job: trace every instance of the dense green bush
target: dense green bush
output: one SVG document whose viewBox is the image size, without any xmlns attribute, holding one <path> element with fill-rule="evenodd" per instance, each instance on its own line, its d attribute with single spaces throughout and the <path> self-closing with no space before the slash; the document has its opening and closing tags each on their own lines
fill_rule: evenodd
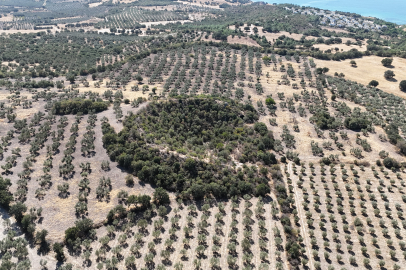
<svg viewBox="0 0 406 270">
<path fill-rule="evenodd" d="M 335 118 L 330 115 L 328 111 L 322 110 L 320 110 L 314 114 L 310 119 L 313 122 L 321 129 L 334 129 L 338 128 L 340 124 Z"/>
<path fill-rule="evenodd" d="M 399 85 L 400 90 L 405 92 L 406 90 L 406 80 L 402 80 Z"/>
<path fill-rule="evenodd" d="M 106 110 L 108 107 L 108 103 L 100 101 L 94 101 L 87 99 L 88 100 L 79 99 L 75 99 L 73 100 L 67 100 L 55 102 L 54 106 L 53 107 L 53 113 L 57 115 L 75 114 L 79 113 L 86 114 L 90 112 L 90 111 L 99 112 Z"/>
<path fill-rule="evenodd" d="M 190 196 L 198 199 L 210 194 L 216 197 L 222 197 L 250 193 L 254 193 L 256 186 L 262 183 L 268 184 L 268 180 L 259 174 L 256 170 L 247 169 L 238 172 L 226 164 L 231 164 L 231 154 L 238 147 L 242 153 L 239 159 L 242 163 L 262 161 L 265 165 L 277 163 L 275 156 L 269 152 L 273 147 L 274 140 L 272 132 L 267 130 L 266 125 L 256 123 L 253 129 L 244 123 L 253 123 L 259 116 L 252 106 L 240 104 L 230 100 L 226 102 L 207 98 L 182 99 L 151 103 L 144 111 L 137 115 L 129 115 L 124 121 L 124 128 L 117 135 L 107 122 L 103 124 L 103 143 L 111 159 L 137 176 L 141 180 L 166 189 L 179 192 L 184 196 Z M 202 159 L 188 156 L 183 157 L 168 151 L 161 151 L 156 147 L 151 147 L 150 144 L 159 144 L 185 154 L 196 152 L 198 156 L 203 157 L 209 153 L 213 156 L 213 162 L 202 161 Z"/>
<path fill-rule="evenodd" d="M 93 228 L 93 221 L 90 219 L 84 218 L 86 219 L 82 219 L 75 222 L 75 226 L 71 227 L 66 230 L 65 231 L 65 239 L 66 243 L 70 245 L 78 238 L 83 238 L 87 237 L 89 233 Z"/>
<path fill-rule="evenodd" d="M 344 124 L 346 128 L 353 130 L 358 130 L 365 129 L 371 125 L 371 121 L 370 121 L 367 119 L 359 117 L 348 117 L 344 120 Z"/>
<path fill-rule="evenodd" d="M 11 183 L 9 179 L 3 179 L 1 176 L 0 179 L 0 206 L 4 207 L 8 209 L 10 203 L 13 199 L 13 197 L 10 191 L 9 190 L 10 185 L 11 187 Z"/>
<path fill-rule="evenodd" d="M 385 127 L 385 131 L 389 140 L 389 142 L 393 144 L 397 144 L 398 142 L 398 140 L 402 140 L 401 136 L 399 135 L 399 131 L 398 127 L 394 124 L 392 123 Z"/>
<path fill-rule="evenodd" d="M 386 157 L 383 161 L 384 166 L 389 169 L 393 168 L 393 167 L 395 168 L 399 168 L 400 166 L 398 162 L 394 159 L 389 157 Z"/>
</svg>

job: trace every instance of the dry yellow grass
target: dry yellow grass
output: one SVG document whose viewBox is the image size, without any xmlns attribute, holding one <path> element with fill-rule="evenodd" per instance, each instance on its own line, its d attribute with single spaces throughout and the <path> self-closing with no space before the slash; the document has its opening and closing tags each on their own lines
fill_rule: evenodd
<svg viewBox="0 0 406 270">
<path fill-rule="evenodd" d="M 207 7 L 216 9 L 220 9 L 219 5 L 223 4 L 234 5 L 239 5 L 238 3 L 234 3 L 228 2 L 224 0 L 195 0 L 191 1 L 177 1 L 177 3 L 181 3 L 185 5 L 191 5 L 203 7 Z M 208 4 L 209 2 L 209 6 Z"/>
<path fill-rule="evenodd" d="M 316 44 L 312 47 L 318 48 L 323 51 L 330 49 L 333 53 L 335 52 L 335 48 L 339 48 L 339 52 L 344 51 L 344 52 L 349 51 L 352 49 L 356 49 L 359 51 L 366 51 L 367 49 L 365 44 L 361 45 L 363 46 L 353 45 L 339 44 L 333 44 L 329 45 L 323 44 Z"/>
<path fill-rule="evenodd" d="M 9 22 L 13 21 L 13 15 L 9 14 L 5 15 L 0 18 L 0 21 L 5 22 Z"/>
<path fill-rule="evenodd" d="M 390 93 L 406 99 L 406 93 L 401 92 L 399 89 L 399 82 L 406 79 L 406 59 L 399 58 L 395 57 L 393 60 L 393 68 L 384 67 L 381 63 L 382 57 L 374 56 L 370 56 L 356 59 L 357 67 L 351 67 L 350 63 L 351 59 L 343 61 L 336 61 L 314 60 L 318 67 L 327 67 L 331 70 L 327 74 L 332 76 L 336 72 L 345 74 L 345 78 L 360 83 L 368 85 L 371 80 L 377 80 L 379 84 L 378 88 L 386 92 Z M 384 72 L 389 69 L 395 72 L 395 80 L 386 80 L 383 76 Z"/>
<path fill-rule="evenodd" d="M 227 43 L 232 44 L 239 44 L 257 47 L 261 47 L 256 41 L 248 37 L 243 37 L 233 36 L 235 37 L 228 36 L 227 39 Z M 204 36 L 200 39 L 203 41 L 222 42 L 219 40 L 214 39 L 211 35 L 206 39 Z"/>
</svg>

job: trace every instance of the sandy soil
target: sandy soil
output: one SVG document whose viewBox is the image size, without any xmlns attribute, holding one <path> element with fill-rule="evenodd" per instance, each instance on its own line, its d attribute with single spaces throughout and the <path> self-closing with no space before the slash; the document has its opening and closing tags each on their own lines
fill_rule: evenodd
<svg viewBox="0 0 406 270">
<path fill-rule="evenodd" d="M 98 2 L 96 3 L 90 3 L 89 6 L 91 8 L 96 7 L 102 4 L 102 2 Z"/>
<path fill-rule="evenodd" d="M 12 14 L 8 14 L 4 15 L 3 13 L 3 15 L 0 19 L 0 21 L 5 22 L 9 22 L 13 21 L 13 17 L 14 18 Z"/>
<path fill-rule="evenodd" d="M 182 24 L 189 22 L 193 22 L 190 20 L 177 20 L 173 21 L 163 21 L 147 22 L 140 22 L 138 23 L 143 24 L 147 26 L 148 27 L 150 27 L 154 25 L 161 25 L 159 24 L 165 25 L 169 23 L 175 23 L 180 22 Z"/>
<path fill-rule="evenodd" d="M 377 80 L 379 84 L 378 88 L 384 91 L 401 97 L 406 99 L 406 93 L 401 92 L 399 89 L 399 82 L 406 79 L 406 59 L 395 57 L 393 61 L 393 67 L 389 68 L 385 67 L 381 64 L 382 57 L 374 56 L 370 56 L 356 59 L 357 67 L 351 67 L 350 63 L 351 59 L 343 61 L 334 61 L 314 60 L 319 67 L 327 67 L 331 70 L 326 74 L 332 75 L 336 72 L 345 74 L 345 78 L 354 81 L 367 85 L 372 80 Z M 386 70 L 393 70 L 395 74 L 395 78 L 392 80 L 387 80 L 382 76 Z"/>
<path fill-rule="evenodd" d="M 240 37 L 236 36 L 232 37 L 233 36 L 228 36 L 227 39 L 227 43 L 234 44 L 241 44 L 250 46 L 261 47 L 256 41 L 248 37 Z M 204 35 L 203 36 L 201 39 L 203 41 L 222 42 L 219 40 L 217 40 L 213 38 L 212 38 L 211 34 L 207 40 Z"/>
<path fill-rule="evenodd" d="M 198 1 L 191 3 L 192 2 L 182 1 L 178 1 L 176 2 L 181 3 L 185 5 L 193 6 L 208 7 L 206 8 L 220 9 L 219 5 L 223 3 L 223 2 L 226 3 L 225 1 L 221 1 L 221 0 L 213 3 L 213 5 L 208 5 L 204 4 L 204 1 Z"/>
<path fill-rule="evenodd" d="M 150 10 L 165 10 L 169 11 L 178 9 L 179 7 L 179 5 L 183 5 L 183 3 L 179 3 L 176 5 L 160 6 L 144 6 L 140 7 L 141 9 Z M 175 3 L 177 3 L 176 1 Z"/>
<path fill-rule="evenodd" d="M 349 46 L 345 44 L 333 44 L 329 45 L 323 44 L 316 44 L 312 47 L 318 48 L 323 51 L 330 49 L 334 54 L 335 51 L 336 53 L 335 48 L 339 48 L 339 52 L 344 52 L 349 51 L 352 49 L 356 49 L 359 51 L 366 51 L 367 49 L 366 45 L 364 44 L 361 46 L 355 45 L 351 45 Z"/>
</svg>

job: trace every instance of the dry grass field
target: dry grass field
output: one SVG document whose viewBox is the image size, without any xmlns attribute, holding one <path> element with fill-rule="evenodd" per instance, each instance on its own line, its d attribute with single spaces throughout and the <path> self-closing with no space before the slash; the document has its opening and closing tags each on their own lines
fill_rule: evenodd
<svg viewBox="0 0 406 270">
<path fill-rule="evenodd" d="M 236 36 L 232 37 L 233 36 L 228 36 L 227 39 L 227 43 L 234 44 L 240 44 L 249 46 L 260 47 L 260 45 L 254 40 L 249 37 L 240 37 Z M 205 36 L 200 37 L 202 41 L 221 42 L 223 41 L 214 39 L 211 35 L 206 39 Z"/>
<path fill-rule="evenodd" d="M 316 44 L 312 46 L 321 50 L 321 51 L 325 51 L 330 49 L 333 53 L 336 52 L 335 48 L 339 48 L 339 52 L 344 52 L 349 51 L 352 49 L 356 49 L 359 51 L 366 51 L 367 49 L 366 45 L 364 43 L 362 46 L 354 45 L 339 44 L 333 44 L 329 45 L 323 44 Z M 343 42 L 345 43 L 344 40 Z"/>
<path fill-rule="evenodd" d="M 401 58 L 395 57 L 393 59 L 392 67 L 384 67 L 381 62 L 384 57 L 370 56 L 358 59 L 355 59 L 358 67 L 351 67 L 350 62 L 352 60 L 336 61 L 313 60 L 321 67 L 327 66 L 330 70 L 327 74 L 333 76 L 335 72 L 341 73 L 345 73 L 345 78 L 354 81 L 367 85 L 372 80 L 377 80 L 379 84 L 378 88 L 386 92 L 390 93 L 406 99 L 406 93 L 401 92 L 399 89 L 399 82 L 406 79 L 406 60 Z M 383 75 L 386 70 L 392 70 L 395 74 L 395 78 L 392 80 L 385 79 Z"/>
</svg>

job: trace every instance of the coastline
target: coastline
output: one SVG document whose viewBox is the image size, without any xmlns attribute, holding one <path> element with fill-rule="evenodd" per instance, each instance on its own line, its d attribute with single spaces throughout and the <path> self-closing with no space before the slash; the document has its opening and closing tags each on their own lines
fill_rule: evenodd
<svg viewBox="0 0 406 270">
<path fill-rule="evenodd" d="M 406 10 L 406 1 L 400 0 L 393 0 L 390 6 L 381 1 L 377 0 L 368 0 L 370 1 L 363 0 L 357 1 L 354 5 L 354 1 L 344 0 L 340 1 L 336 0 L 262 0 L 269 4 L 277 3 L 275 4 L 292 4 L 302 6 L 306 6 L 318 8 L 327 10 L 336 11 L 349 12 L 359 14 L 365 17 L 373 17 L 389 22 L 395 23 L 399 25 L 406 25 L 406 17 L 402 11 Z M 255 2 L 260 0 L 254 0 Z"/>
</svg>

